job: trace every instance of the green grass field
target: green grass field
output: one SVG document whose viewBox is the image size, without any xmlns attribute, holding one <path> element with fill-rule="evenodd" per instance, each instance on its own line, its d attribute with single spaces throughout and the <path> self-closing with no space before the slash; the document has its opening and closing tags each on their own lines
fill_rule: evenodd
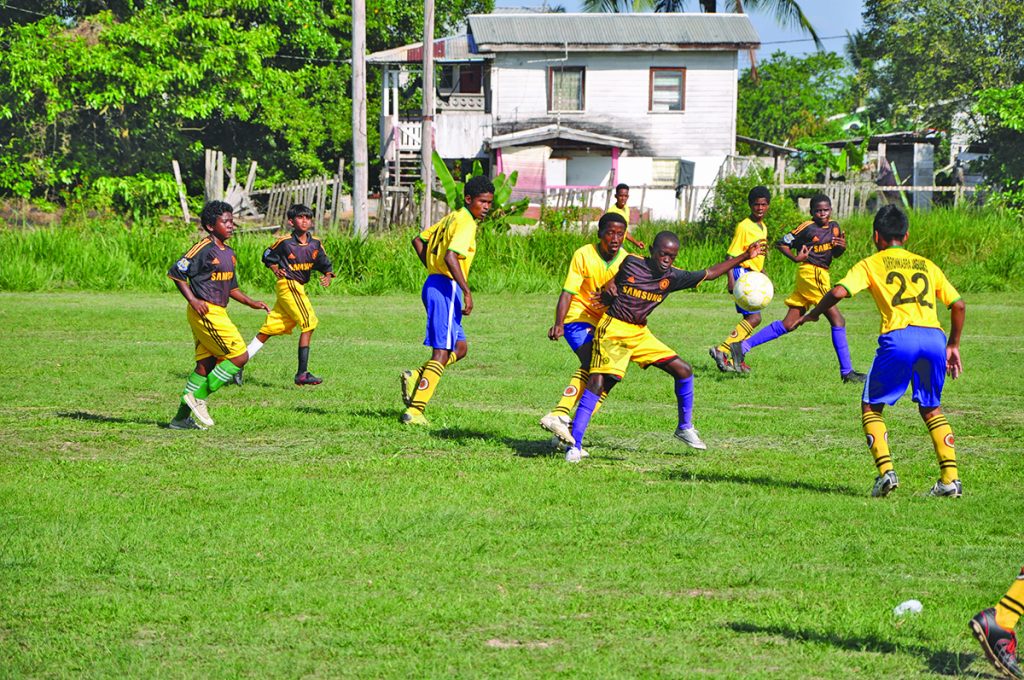
<svg viewBox="0 0 1024 680">
<path fill-rule="evenodd" d="M 717 373 L 705 349 L 735 323 L 724 295 L 676 294 L 653 315 L 651 328 L 696 367 L 697 422 L 710 450 L 696 453 L 672 438 L 676 409 L 669 379 L 660 372 L 633 369 L 596 418 L 587 439 L 591 457 L 575 467 L 552 454 L 536 421 L 553 405 L 574 365 L 569 349 L 546 339 L 554 295 L 479 295 L 467 324 L 471 356 L 447 374 L 430 409 L 431 429 L 401 428 L 397 372 L 423 362 L 422 313 L 417 296 L 316 298 L 322 325 L 314 339 L 311 368 L 327 381 L 317 389 L 294 387 L 295 337 L 273 339 L 247 370 L 246 386 L 226 388 L 209 399 L 217 427 L 205 433 L 165 430 L 192 361 L 182 301 L 172 294 L 76 293 L 0 294 L 0 367 L 8 387 L 0 411 L 0 677 L 206 677 L 323 676 L 400 677 L 907 677 L 931 674 L 995 677 L 965 627 L 969 616 L 999 599 L 1024 560 L 1021 446 L 1024 441 L 1024 355 L 1018 337 L 1024 306 L 996 293 L 968 295 L 963 378 L 947 385 L 945 402 L 957 439 L 965 496 L 957 501 L 924 497 L 939 473 L 927 434 L 909 399 L 886 412 L 901 486 L 888 500 L 868 497 L 874 471 L 859 425 L 859 388 L 840 383 L 825 321 L 751 353 L 755 373 L 746 378 Z M 867 294 L 845 304 L 855 366 L 867 370 L 877 334 L 877 316 Z M 235 304 L 231 313 L 248 340 L 258 327 L 260 314 Z M 891 608 L 912 597 L 925 603 L 921 616 L 896 619 Z M 775 302 L 765 321 L 783 314 Z"/>
</svg>

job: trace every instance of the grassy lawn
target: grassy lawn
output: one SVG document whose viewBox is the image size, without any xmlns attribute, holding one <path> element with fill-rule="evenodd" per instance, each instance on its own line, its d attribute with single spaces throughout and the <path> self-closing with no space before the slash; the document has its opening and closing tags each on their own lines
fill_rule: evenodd
<svg viewBox="0 0 1024 680">
<path fill-rule="evenodd" d="M 247 370 L 245 387 L 227 387 L 209 400 L 217 426 L 206 433 L 166 430 L 192 359 L 182 300 L 169 294 L 0 294 L 0 370 L 9 388 L 0 409 L 0 677 L 62 676 L 681 677 L 904 677 L 931 674 L 994 677 L 965 627 L 968 617 L 999 599 L 1024 560 L 1021 444 L 1024 440 L 1023 306 L 1000 295 L 969 295 L 963 379 L 947 384 L 945 404 L 957 439 L 965 496 L 959 502 L 924 497 L 939 474 L 927 433 L 909 399 L 886 412 L 901 487 L 887 500 L 869 498 L 874 469 L 860 429 L 858 387 L 840 383 L 825 321 L 752 352 L 750 377 L 718 374 L 705 350 L 735 323 L 725 296 L 676 294 L 652 316 L 652 329 L 696 368 L 696 418 L 709 450 L 695 453 L 672 438 L 676 409 L 669 377 L 632 368 L 587 433 L 591 457 L 575 467 L 552 454 L 536 421 L 553 405 L 575 365 L 568 347 L 546 340 L 555 296 L 480 295 L 467 325 L 471 356 L 447 374 L 429 411 L 430 429 L 402 429 L 397 374 L 424 361 L 421 306 L 416 296 L 317 298 L 322 327 L 314 337 L 311 369 L 326 380 L 319 388 L 294 387 L 295 337 L 272 339 Z M 877 333 L 877 315 L 866 293 L 844 306 L 856 368 L 868 369 Z M 249 340 L 261 315 L 235 304 L 231 314 Z M 925 603 L 921 616 L 896 619 L 891 608 L 912 597 Z M 783 314 L 777 302 L 765 314 L 767 322 Z"/>
</svg>

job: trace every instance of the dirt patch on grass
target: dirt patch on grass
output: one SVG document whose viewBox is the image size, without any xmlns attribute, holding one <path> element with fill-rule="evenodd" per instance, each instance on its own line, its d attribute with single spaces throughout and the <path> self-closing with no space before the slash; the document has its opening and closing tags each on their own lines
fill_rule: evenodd
<svg viewBox="0 0 1024 680">
<path fill-rule="evenodd" d="M 491 638 L 484 643 L 488 647 L 498 649 L 544 649 L 549 648 L 560 642 L 559 640 L 547 640 L 523 641 L 512 639 Z"/>
</svg>

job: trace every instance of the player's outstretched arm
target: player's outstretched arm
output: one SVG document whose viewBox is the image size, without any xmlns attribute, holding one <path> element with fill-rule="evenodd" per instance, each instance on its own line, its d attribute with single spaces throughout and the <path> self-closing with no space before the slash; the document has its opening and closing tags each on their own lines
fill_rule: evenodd
<svg viewBox="0 0 1024 680">
<path fill-rule="evenodd" d="M 758 241 L 750 246 L 744 253 L 726 260 L 706 269 L 705 281 L 716 279 L 726 273 L 731 271 L 735 267 L 750 259 L 764 254 L 766 249 L 766 243 L 763 241 Z"/>
<path fill-rule="evenodd" d="M 832 240 L 832 256 L 836 258 L 841 257 L 845 252 L 847 248 L 847 244 L 844 232 L 840 231 L 838 236 L 835 236 Z"/>
<path fill-rule="evenodd" d="M 797 320 L 793 328 L 794 330 L 800 326 L 807 322 L 817 322 L 822 314 L 837 304 L 841 300 L 849 296 L 849 293 L 845 287 L 841 286 L 835 286 L 832 290 L 825 294 L 816 306 Z"/>
<path fill-rule="evenodd" d="M 466 279 L 459 262 L 460 257 L 458 253 L 452 250 L 448 250 L 444 257 L 444 261 L 452 277 L 463 293 L 463 314 L 467 316 L 471 314 L 473 307 L 473 300 L 471 292 Z"/>
<path fill-rule="evenodd" d="M 412 241 L 412 245 L 417 255 L 424 267 L 426 267 L 426 244 L 418 234 Z"/>
<path fill-rule="evenodd" d="M 808 245 L 804 245 L 797 254 L 793 253 L 791 248 L 784 244 L 778 244 L 777 249 L 793 262 L 800 263 L 805 261 L 810 253 L 810 249 Z"/>
<path fill-rule="evenodd" d="M 241 291 L 239 288 L 235 288 L 230 291 L 229 296 L 233 299 L 254 309 L 261 309 L 269 313 L 271 308 L 264 302 L 254 300 Z"/>
<path fill-rule="evenodd" d="M 206 302 L 196 297 L 193 293 L 187 282 L 177 279 L 172 278 L 176 285 L 179 291 L 193 309 L 201 316 L 205 316 L 208 311 L 208 306 Z"/>
<path fill-rule="evenodd" d="M 548 331 L 549 340 L 556 341 L 564 336 L 564 319 L 568 311 L 572 297 L 570 293 L 566 291 L 562 291 L 556 304 L 555 319 L 554 325 Z"/>
<path fill-rule="evenodd" d="M 965 319 L 965 304 L 962 300 L 958 300 L 950 307 L 951 317 L 951 329 L 947 343 L 946 351 L 947 359 L 947 374 L 955 380 L 963 371 L 963 367 L 959 349 L 960 341 Z"/>
</svg>

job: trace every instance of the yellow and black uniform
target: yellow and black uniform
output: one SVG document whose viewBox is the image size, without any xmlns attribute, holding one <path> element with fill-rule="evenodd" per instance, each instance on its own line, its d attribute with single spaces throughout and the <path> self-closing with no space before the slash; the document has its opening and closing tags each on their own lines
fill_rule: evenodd
<svg viewBox="0 0 1024 680">
<path fill-rule="evenodd" d="M 629 254 L 621 264 L 615 278 L 617 294 L 596 327 L 590 373 L 610 374 L 622 379 L 630 360 L 643 367 L 673 359 L 678 355 L 654 336 L 646 325 L 649 314 L 672 292 L 696 286 L 706 278 L 706 270 L 693 272 L 672 268 L 661 274 L 656 273 L 645 258 Z"/>
<path fill-rule="evenodd" d="M 309 235 L 305 244 L 301 243 L 296 232 L 280 238 L 263 253 L 262 262 L 267 266 L 277 265 L 286 275 L 276 280 L 277 301 L 258 333 L 272 336 L 291 333 L 297 324 L 302 332 L 313 331 L 318 325 L 318 319 L 304 287 L 314 271 L 326 274 L 333 271 L 331 262 L 327 256 L 319 239 Z"/>
<path fill-rule="evenodd" d="M 236 257 L 232 249 L 225 245 L 219 246 L 208 236 L 190 248 L 168 271 L 168 276 L 174 280 L 186 282 L 194 295 L 208 304 L 208 313 L 202 317 L 188 304 L 186 308 L 188 321 L 194 336 L 196 362 L 210 357 L 231 359 L 246 352 L 246 345 L 236 327 L 227 315 L 226 307 L 230 298 L 231 291 L 239 287 L 235 276 Z"/>
<path fill-rule="evenodd" d="M 785 306 L 804 309 L 810 308 L 817 304 L 832 287 L 829 271 L 833 258 L 841 253 L 833 252 L 833 239 L 839 237 L 842 233 L 837 222 L 831 221 L 823 226 L 817 225 L 812 219 L 801 224 L 778 240 L 776 244 L 787 246 L 794 254 L 798 254 L 806 245 L 809 249 L 807 259 L 798 264 L 794 290 L 785 301 Z"/>
<path fill-rule="evenodd" d="M 604 260 L 597 245 L 590 243 L 574 252 L 562 289 L 572 296 L 563 324 L 567 324 L 580 322 L 596 325 L 604 310 L 595 306 L 594 297 L 606 283 L 614 278 L 622 262 L 627 256 L 626 251 L 620 248 L 617 254 L 609 261 Z"/>
<path fill-rule="evenodd" d="M 459 262 L 463 275 L 467 279 L 476 251 L 476 240 L 477 222 L 467 208 L 461 208 L 420 233 L 420 238 L 426 245 L 426 265 L 429 275 L 438 274 L 449 278 L 453 278 L 444 259 L 448 250 L 454 251 L 459 257 Z"/>
</svg>

